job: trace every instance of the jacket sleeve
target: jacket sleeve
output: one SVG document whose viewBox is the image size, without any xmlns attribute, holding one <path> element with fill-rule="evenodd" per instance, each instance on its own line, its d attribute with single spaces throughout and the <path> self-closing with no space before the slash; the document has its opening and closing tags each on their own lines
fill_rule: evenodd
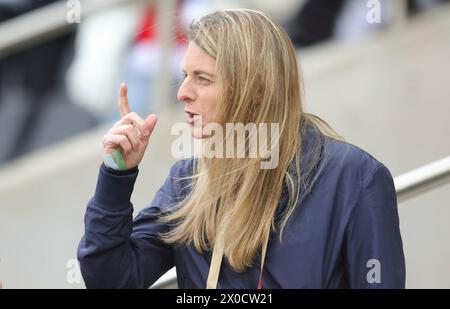
<svg viewBox="0 0 450 309">
<path fill-rule="evenodd" d="M 350 288 L 405 288 L 405 263 L 401 236 L 400 232 L 396 193 L 391 174 L 384 165 L 378 164 L 367 179 L 363 183 L 358 199 L 353 209 L 346 229 L 345 244 L 345 257 L 347 273 Z"/>
<path fill-rule="evenodd" d="M 82 275 L 87 288 L 148 288 L 162 275 L 174 265 L 171 247 L 159 240 L 158 234 L 167 230 L 167 224 L 160 222 L 156 215 L 162 208 L 173 204 L 178 193 L 176 186 L 176 175 L 184 161 L 179 161 L 170 169 L 172 170 L 148 207 L 140 212 L 134 221 L 132 220 L 133 207 L 130 199 L 138 173 L 137 169 L 125 172 L 115 171 L 105 166 L 101 165 L 94 196 L 89 200 L 85 216 L 85 233 L 78 246 L 78 258 Z"/>
</svg>

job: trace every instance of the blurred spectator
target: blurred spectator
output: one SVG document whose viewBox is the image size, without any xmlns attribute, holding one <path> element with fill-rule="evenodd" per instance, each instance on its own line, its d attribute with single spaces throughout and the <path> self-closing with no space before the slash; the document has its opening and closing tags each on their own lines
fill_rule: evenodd
<svg viewBox="0 0 450 309">
<path fill-rule="evenodd" d="M 332 1 L 326 0 L 315 0 L 313 1 L 307 1 L 302 5 L 297 13 L 290 21 L 286 23 L 285 27 L 293 42 L 298 47 L 303 47 L 312 45 L 331 37 L 334 31 L 337 16 L 345 2 L 345 0 L 336 0 Z"/>
<path fill-rule="evenodd" d="M 408 0 L 408 13 L 410 16 L 434 8 L 439 5 L 445 3 L 449 3 L 450 1 L 450 0 Z"/>
<path fill-rule="evenodd" d="M 74 58 L 66 76 L 66 82 L 68 93 L 75 104 L 87 109 L 98 118 L 104 120 L 112 108 L 116 106 L 117 93 L 123 71 L 123 60 L 136 32 L 144 3 L 143 1 L 132 1 L 123 4 L 103 9 L 95 14 L 87 17 L 79 24 L 76 36 Z"/>
<path fill-rule="evenodd" d="M 129 87 L 129 97 L 132 110 L 143 116 L 145 116 L 154 111 L 154 106 L 153 101 L 155 97 L 155 81 L 158 77 L 159 72 L 160 50 L 160 45 L 157 39 L 157 31 L 156 8 L 153 6 L 148 6 L 143 17 L 135 39 L 126 57 L 125 68 L 125 75 L 124 79 L 127 83 Z M 181 65 L 187 43 L 186 31 L 193 19 L 209 12 L 212 8 L 211 4 L 205 0 L 184 0 L 182 1 L 177 1 L 176 10 L 174 21 L 175 25 L 174 49 L 171 55 L 171 67 L 167 68 L 173 73 L 173 85 L 178 84 L 182 77 Z M 174 95 L 178 87 L 173 87 Z"/>
<path fill-rule="evenodd" d="M 71 50 L 71 44 L 74 36 L 72 32 L 53 40 L 24 50 L 20 50 L 15 53 L 0 59 L 0 139 L 2 143 L 0 150 L 0 162 L 14 158 L 30 150 L 48 145 L 55 140 L 63 137 L 66 130 L 49 130 L 54 133 L 46 137 L 38 136 L 41 123 L 48 123 L 47 113 L 51 105 L 50 101 L 56 101 L 61 105 L 68 100 L 61 91 L 63 85 L 60 82 L 60 76 Z M 22 0 L 12 1 L 0 0 L 0 23 L 35 9 L 41 6 L 56 2 L 55 0 Z M 70 127 L 67 123 L 62 122 L 61 126 Z"/>
<path fill-rule="evenodd" d="M 379 1 L 381 17 L 381 23 L 370 23 L 367 19 L 367 14 L 371 9 L 369 1 L 359 0 L 336 0 L 332 1 L 324 0 L 307 0 L 302 3 L 297 12 L 293 17 L 285 22 L 285 27 L 292 39 L 295 45 L 300 48 L 310 46 L 324 41 L 331 38 L 342 40 L 349 40 L 358 39 L 368 33 L 381 28 L 390 23 L 393 17 L 395 1 Z M 409 16 L 432 8 L 449 0 L 408 0 L 406 9 Z"/>
<path fill-rule="evenodd" d="M 17 16 L 24 13 L 35 9 L 53 2 L 55 2 L 58 0 L 0 0 L 0 22 L 4 21 Z"/>
<path fill-rule="evenodd" d="M 70 94 L 74 101 L 97 115 L 102 122 L 109 123 L 116 121 L 119 116 L 117 110 L 117 93 L 120 82 L 125 81 L 128 85 L 131 109 L 144 116 L 152 111 L 152 101 L 155 91 L 154 86 L 159 70 L 160 44 L 157 39 L 157 10 L 153 3 L 149 5 L 145 2 L 132 1 L 129 3 L 108 9 L 86 19 L 80 24 L 77 36 L 75 57 L 67 76 L 67 86 Z M 183 33 L 193 18 L 209 11 L 212 7 L 207 0 L 186 0 L 178 2 L 175 14 L 176 27 L 175 48 L 172 54 L 167 56 L 172 59 L 172 65 L 169 69 L 176 76 L 181 76 L 181 61 L 186 41 Z"/>
</svg>

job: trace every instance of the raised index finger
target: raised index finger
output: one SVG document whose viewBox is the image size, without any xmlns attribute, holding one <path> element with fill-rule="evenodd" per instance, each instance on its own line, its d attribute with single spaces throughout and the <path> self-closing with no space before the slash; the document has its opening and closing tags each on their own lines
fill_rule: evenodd
<svg viewBox="0 0 450 309">
<path fill-rule="evenodd" d="M 123 82 L 120 86 L 119 97 L 119 109 L 121 116 L 122 117 L 126 115 L 131 112 L 131 110 L 129 104 L 127 94 L 127 85 L 124 83 Z"/>
</svg>

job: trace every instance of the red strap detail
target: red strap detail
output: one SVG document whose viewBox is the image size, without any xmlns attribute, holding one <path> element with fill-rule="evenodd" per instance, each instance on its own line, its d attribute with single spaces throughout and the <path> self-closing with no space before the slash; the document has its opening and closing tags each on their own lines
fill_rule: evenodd
<svg viewBox="0 0 450 309">
<path fill-rule="evenodd" d="M 262 274 L 261 272 L 260 276 L 257 289 L 262 289 Z"/>
</svg>

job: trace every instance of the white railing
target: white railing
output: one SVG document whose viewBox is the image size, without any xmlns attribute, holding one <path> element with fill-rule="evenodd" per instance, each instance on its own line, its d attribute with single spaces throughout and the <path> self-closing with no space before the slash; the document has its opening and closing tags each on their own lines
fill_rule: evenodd
<svg viewBox="0 0 450 309">
<path fill-rule="evenodd" d="M 450 182 L 450 156 L 431 163 L 396 177 L 395 177 L 394 181 L 398 199 L 398 202 L 403 202 L 407 200 Z"/>
</svg>

